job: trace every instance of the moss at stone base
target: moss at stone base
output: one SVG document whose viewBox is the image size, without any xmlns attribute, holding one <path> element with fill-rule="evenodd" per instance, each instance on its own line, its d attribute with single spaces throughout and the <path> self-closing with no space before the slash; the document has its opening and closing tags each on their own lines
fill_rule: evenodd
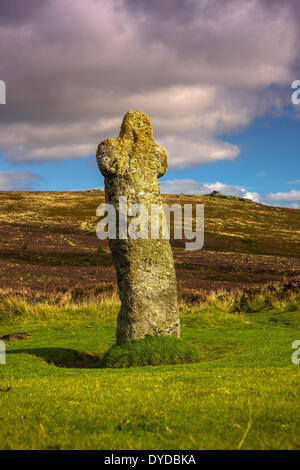
<svg viewBox="0 0 300 470">
<path fill-rule="evenodd" d="M 105 354 L 102 361 L 102 367 L 107 368 L 124 368 L 144 366 L 155 366 L 162 365 L 181 364 L 199 362 L 199 354 L 196 348 L 190 343 L 180 339 L 169 336 L 148 336 L 141 339 L 133 340 L 121 345 L 113 345 Z"/>
</svg>

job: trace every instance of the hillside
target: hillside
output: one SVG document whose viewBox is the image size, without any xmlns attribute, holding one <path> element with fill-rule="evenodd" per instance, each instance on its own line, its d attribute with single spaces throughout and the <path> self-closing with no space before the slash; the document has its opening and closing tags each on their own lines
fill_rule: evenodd
<svg viewBox="0 0 300 470">
<path fill-rule="evenodd" d="M 116 285 L 116 277 L 107 243 L 98 240 L 95 233 L 97 219 L 95 215 L 97 206 L 105 201 L 103 191 L 91 191 L 78 192 L 0 192 L 0 288 L 8 288 L 16 291 L 23 290 L 53 292 L 74 288 L 78 291 L 101 290 L 112 290 Z M 300 275 L 300 210 L 267 206 L 238 198 L 224 198 L 218 195 L 208 196 L 164 195 L 164 202 L 169 204 L 178 203 L 204 203 L 205 211 L 205 247 L 199 251 L 188 251 L 184 249 L 184 241 L 172 241 L 180 295 L 184 296 L 221 288 L 230 289 L 242 287 L 254 289 L 268 282 L 286 280 Z"/>
<path fill-rule="evenodd" d="M 291 279 L 300 274 L 299 245 L 300 211 L 263 206 L 246 200 L 209 196 L 165 195 L 167 203 L 203 202 L 205 206 L 205 247 L 198 252 L 184 250 L 184 241 L 172 241 L 179 287 L 181 338 L 172 351 L 176 361 L 168 359 L 170 353 L 155 347 L 137 352 L 136 343 L 127 343 L 131 358 L 124 369 L 124 350 L 115 345 L 116 319 L 121 305 L 115 291 L 116 277 L 107 243 L 98 241 L 95 232 L 97 206 L 104 201 L 103 191 L 71 192 L 73 193 L 1 192 L 0 237 L 0 341 L 6 345 L 5 366 L 0 366 L 0 420 L 5 430 L 0 443 L 0 449 L 111 449 L 261 449 L 299 449 L 299 367 L 293 358 L 299 353 L 294 350 L 295 339 L 300 337 L 299 290 L 282 291 L 282 284 L 273 282 Z M 182 358 L 178 353 L 178 344 L 184 344 L 195 356 Z M 113 352 L 118 355 L 122 363 L 106 362 Z M 238 290 L 242 286 L 250 292 Z M 274 287 L 262 287 L 274 283 Z"/>
</svg>

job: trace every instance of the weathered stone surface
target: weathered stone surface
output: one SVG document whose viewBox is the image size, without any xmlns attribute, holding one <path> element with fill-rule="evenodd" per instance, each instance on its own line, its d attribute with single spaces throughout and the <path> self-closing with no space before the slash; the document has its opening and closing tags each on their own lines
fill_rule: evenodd
<svg viewBox="0 0 300 470">
<path fill-rule="evenodd" d="M 177 288 L 172 251 L 169 241 L 161 238 L 157 239 L 134 239 L 128 238 L 124 239 L 110 239 L 109 242 L 117 272 L 119 291 L 121 302 L 121 309 L 118 316 L 117 335 L 117 343 L 121 344 L 133 338 L 139 338 L 149 335 L 166 335 L 179 336 L 179 321 L 177 299 Z M 149 118 L 146 114 L 139 111 L 129 111 L 124 118 L 118 138 L 106 140 L 100 143 L 97 153 L 97 159 L 100 171 L 105 176 L 105 188 L 106 202 L 114 205 L 118 217 L 119 201 L 120 196 L 127 197 L 128 205 L 136 203 L 143 204 L 148 210 L 148 220 L 150 225 L 151 204 L 162 204 L 158 179 L 167 171 L 167 157 L 165 149 L 154 141 L 151 123 Z"/>
</svg>

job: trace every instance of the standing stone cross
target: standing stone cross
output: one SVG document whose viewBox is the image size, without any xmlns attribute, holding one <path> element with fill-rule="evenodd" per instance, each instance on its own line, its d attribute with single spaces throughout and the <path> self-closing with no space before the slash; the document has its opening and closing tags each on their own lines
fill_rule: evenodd
<svg viewBox="0 0 300 470">
<path fill-rule="evenodd" d="M 148 335 L 170 335 L 178 337 L 180 332 L 177 298 L 177 286 L 172 252 L 169 240 L 161 237 L 154 239 L 131 238 L 121 239 L 117 235 L 116 239 L 108 239 L 114 262 L 116 267 L 121 307 L 118 317 L 117 328 L 117 343 L 121 344 L 134 338 L 141 338 Z M 151 122 L 147 114 L 135 110 L 127 112 L 123 120 L 120 133 L 118 138 L 105 140 L 98 145 L 97 158 L 99 168 L 105 179 L 105 192 L 106 202 L 113 205 L 118 216 L 119 212 L 119 200 L 121 196 L 127 198 L 128 207 L 132 204 L 142 204 L 148 209 L 148 216 L 151 220 L 151 204 L 162 205 L 158 178 L 164 175 L 167 169 L 167 157 L 165 149 L 154 141 Z"/>
</svg>

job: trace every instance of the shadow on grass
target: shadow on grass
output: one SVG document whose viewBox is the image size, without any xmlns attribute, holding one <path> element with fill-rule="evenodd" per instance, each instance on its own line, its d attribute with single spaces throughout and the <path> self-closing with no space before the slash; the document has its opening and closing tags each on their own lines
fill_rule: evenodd
<svg viewBox="0 0 300 470">
<path fill-rule="evenodd" d="M 79 351 L 71 349 L 63 348 L 29 348 L 25 349 L 22 349 L 7 351 L 7 355 L 12 354 L 21 354 L 23 353 L 33 355 L 37 357 L 41 358 L 47 363 L 58 367 L 67 368 L 102 368 L 102 358 L 98 356 L 92 354 Z"/>
</svg>

